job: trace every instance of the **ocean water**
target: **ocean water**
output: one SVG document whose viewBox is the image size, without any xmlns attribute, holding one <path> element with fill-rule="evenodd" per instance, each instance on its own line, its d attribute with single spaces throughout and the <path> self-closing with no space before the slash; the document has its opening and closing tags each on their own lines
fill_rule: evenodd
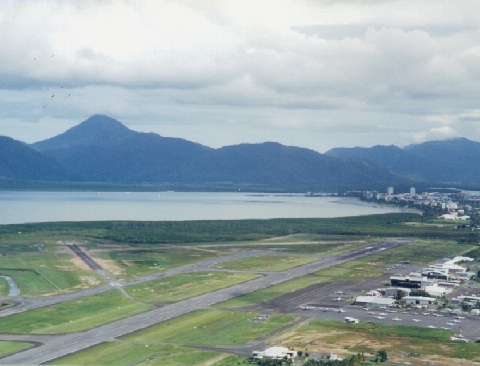
<svg viewBox="0 0 480 366">
<path fill-rule="evenodd" d="M 48 192 L 0 191 L 0 224 L 66 221 L 92 221 L 115 220 L 160 221 L 251 219 L 286 218 L 319 218 L 353 216 L 394 212 L 401 211 L 396 208 L 365 203 L 354 198 L 332 197 L 308 197 L 298 194 L 264 194 L 193 192 Z"/>
</svg>

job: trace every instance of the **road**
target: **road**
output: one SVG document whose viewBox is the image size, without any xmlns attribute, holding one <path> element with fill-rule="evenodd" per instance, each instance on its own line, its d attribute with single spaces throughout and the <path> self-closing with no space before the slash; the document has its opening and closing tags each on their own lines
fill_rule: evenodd
<svg viewBox="0 0 480 366">
<path fill-rule="evenodd" d="M 78 333 L 38 338 L 37 341 L 42 343 L 41 346 L 31 349 L 0 359 L 0 364 L 41 364 L 110 340 L 117 337 L 140 330 L 176 317 L 198 310 L 207 308 L 217 303 L 300 277 L 343 263 L 373 254 L 411 242 L 405 239 L 388 241 L 367 248 L 363 248 L 331 257 L 326 257 L 314 262 L 280 272 L 273 272 L 256 279 L 240 284 L 201 295 L 181 301 L 94 328 L 90 330 Z M 217 260 L 229 260 L 233 258 L 245 257 L 247 253 L 238 254 L 227 258 L 219 258 L 170 270 L 170 273 L 184 273 L 188 270 L 194 272 L 200 269 L 214 265 Z M 143 277 L 144 280 L 151 280 L 162 276 L 157 274 Z M 2 339 L 14 339 L 5 334 Z M 138 283 L 130 279 L 124 283 Z M 74 297 L 76 294 L 67 294 Z M 254 251 L 258 253 L 263 251 Z"/>
<path fill-rule="evenodd" d="M 18 296 L 19 292 L 19 289 L 17 285 L 14 281 L 12 277 L 8 276 L 0 275 L 0 277 L 5 279 L 7 282 L 9 286 L 9 292 L 8 296 L 11 297 L 13 297 Z"/>
</svg>

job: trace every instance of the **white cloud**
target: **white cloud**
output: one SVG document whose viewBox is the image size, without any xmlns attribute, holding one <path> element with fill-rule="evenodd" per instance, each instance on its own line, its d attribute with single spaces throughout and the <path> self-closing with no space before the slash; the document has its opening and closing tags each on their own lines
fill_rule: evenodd
<svg viewBox="0 0 480 366">
<path fill-rule="evenodd" d="M 31 141 L 27 128 L 15 130 L 14 120 L 23 123 L 36 120 L 39 129 L 44 120 L 65 121 L 64 128 L 75 120 L 79 122 L 94 113 L 106 113 L 133 126 L 155 126 L 156 132 L 162 132 L 166 117 L 171 135 L 186 137 L 193 125 L 210 133 L 200 134 L 211 146 L 272 136 L 285 143 L 289 141 L 321 150 L 335 143 L 351 146 L 384 143 L 408 144 L 413 141 L 455 134 L 480 140 L 479 127 L 471 128 L 480 93 L 480 28 L 478 21 L 480 3 L 476 0 L 454 2 L 446 0 L 324 1 L 297 0 L 179 1 L 170 0 L 50 1 L 19 0 L 0 3 L 0 113 L 9 123 L 0 122 L 0 133 Z M 50 94 L 68 92 L 72 98 L 50 100 Z"/>
</svg>

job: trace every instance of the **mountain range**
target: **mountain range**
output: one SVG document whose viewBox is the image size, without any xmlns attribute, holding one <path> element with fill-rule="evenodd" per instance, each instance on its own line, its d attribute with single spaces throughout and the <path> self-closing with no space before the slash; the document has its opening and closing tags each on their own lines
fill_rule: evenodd
<svg viewBox="0 0 480 366">
<path fill-rule="evenodd" d="M 256 190 L 307 191 L 361 189 L 382 189 L 391 185 L 408 185 L 418 182 L 431 184 L 445 182 L 468 184 L 477 182 L 480 177 L 480 143 L 464 139 L 433 141 L 401 148 L 394 146 L 377 146 L 370 148 L 338 148 L 330 150 L 324 154 L 308 149 L 283 145 L 273 142 L 227 146 L 215 149 L 179 138 L 164 137 L 157 134 L 132 131 L 115 119 L 101 115 L 94 115 L 78 125 L 57 136 L 29 145 L 0 135 L 0 181 L 27 182 L 66 182 L 124 184 L 168 184 L 174 187 L 190 186 L 215 187 L 221 185 L 235 189 L 239 187 Z"/>
</svg>

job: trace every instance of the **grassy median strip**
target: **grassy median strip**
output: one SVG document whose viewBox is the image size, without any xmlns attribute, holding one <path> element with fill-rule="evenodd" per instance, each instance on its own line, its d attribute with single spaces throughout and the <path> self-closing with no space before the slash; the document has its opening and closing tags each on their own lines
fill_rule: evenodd
<svg viewBox="0 0 480 366">
<path fill-rule="evenodd" d="M 201 310 L 190 314 L 185 315 L 137 332 L 123 338 L 124 340 L 146 342 L 153 340 L 164 343 L 188 345 L 232 345 L 245 344 L 265 335 L 292 322 L 295 318 L 294 316 L 284 315 L 273 315 L 263 322 L 257 322 L 253 321 L 257 313 L 236 312 L 220 310 Z"/>
<path fill-rule="evenodd" d="M 295 256 L 274 256 L 259 256 L 248 258 L 244 258 L 237 260 L 227 262 L 217 265 L 217 268 L 222 269 L 245 271 L 251 271 L 272 272 L 281 271 L 306 264 L 319 259 L 314 256 L 305 257 Z"/>
<path fill-rule="evenodd" d="M 238 361 L 243 362 L 244 358 L 211 351 L 207 351 L 179 346 L 163 345 L 148 343 L 109 342 L 75 354 L 50 363 L 54 365 L 112 365 L 116 366 L 139 365 L 169 365 L 184 366 L 199 365 L 222 366 L 237 364 Z"/>
<path fill-rule="evenodd" d="M 188 273 L 130 286 L 125 288 L 131 296 L 142 301 L 151 302 L 177 301 L 192 297 L 219 289 L 224 288 L 260 277 L 259 275 L 244 273 L 216 272 L 200 272 L 198 273 Z"/>
<path fill-rule="evenodd" d="M 0 328 L 3 333 L 25 333 L 48 334 L 66 333 L 82 331 L 123 318 L 152 309 L 152 305 L 134 302 L 127 299 L 117 290 L 113 290 L 108 292 L 92 296 L 66 302 L 44 308 L 38 309 L 4 318 L 0 318 Z"/>
<path fill-rule="evenodd" d="M 8 295 L 10 286 L 9 287 L 8 283 L 5 278 L 1 277 L 0 278 L 0 296 L 4 296 Z"/>
<path fill-rule="evenodd" d="M 126 249 L 103 252 L 95 252 L 93 249 L 89 254 L 94 258 L 102 260 L 112 261 L 120 273 L 114 275 L 118 278 L 132 278 L 137 276 L 141 276 L 181 266 L 192 263 L 203 261 L 220 256 L 222 253 L 218 251 L 198 250 L 194 247 L 190 248 L 164 248 L 160 247 L 140 248 L 134 248 L 123 245 Z"/>
<path fill-rule="evenodd" d="M 33 344 L 29 343 L 22 342 L 4 341 L 0 341 L 0 357 L 4 357 L 11 354 L 27 349 L 33 347 Z"/>
<path fill-rule="evenodd" d="M 283 295 L 314 285 L 332 281 L 332 279 L 328 277 L 312 276 L 307 277 L 303 277 L 288 281 L 257 291 L 231 299 L 221 303 L 217 304 L 217 307 L 222 308 L 239 308 L 257 305 L 265 301 L 271 300 Z"/>
</svg>

